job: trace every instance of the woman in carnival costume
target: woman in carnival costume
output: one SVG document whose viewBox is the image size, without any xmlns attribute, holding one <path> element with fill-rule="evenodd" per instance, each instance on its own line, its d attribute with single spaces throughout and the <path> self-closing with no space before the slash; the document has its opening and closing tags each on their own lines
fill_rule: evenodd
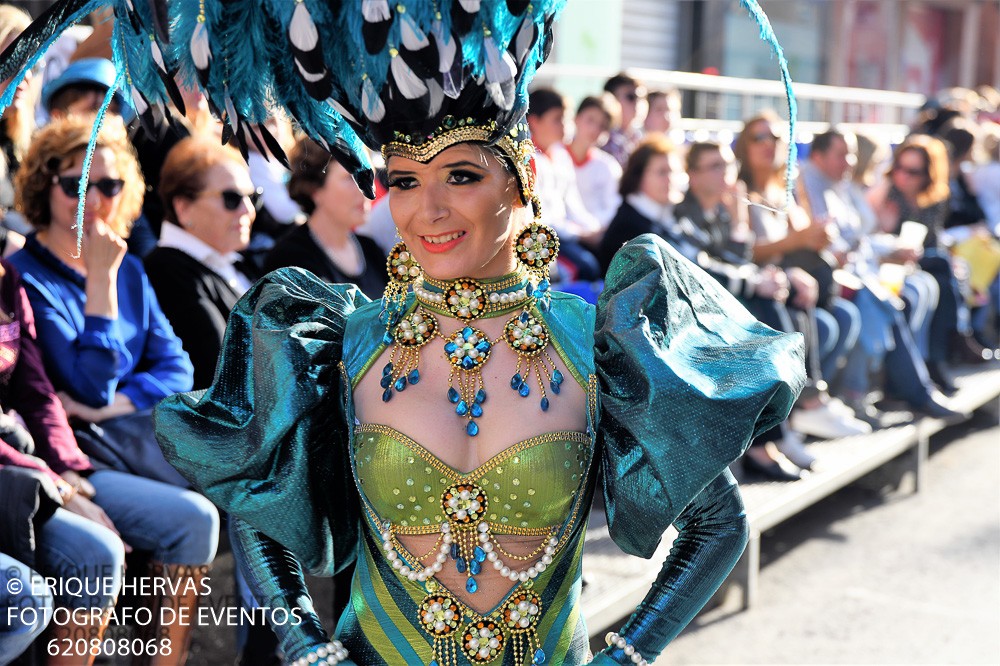
<svg viewBox="0 0 1000 666">
<path fill-rule="evenodd" d="M 274 622 L 286 661 L 292 664 L 582 664 L 591 660 L 579 603 L 583 541 L 594 493 L 603 493 L 611 536 L 624 551 L 650 558 L 671 522 L 680 533 L 647 597 L 591 663 L 651 663 L 710 597 L 742 553 L 747 529 L 736 484 L 726 468 L 756 435 L 784 419 L 803 382 L 801 342 L 760 325 L 720 286 L 652 235 L 641 236 L 617 253 L 598 307 L 549 289 L 548 270 L 559 250 L 532 192 L 531 147 L 524 120 L 528 83 L 551 47 L 551 24 L 562 2 L 517 0 L 440 0 L 436 2 L 143 2 L 115 2 L 117 65 L 142 122 L 154 121 L 174 94 L 173 75 L 199 82 L 225 125 L 224 139 L 243 149 L 252 141 L 281 160 L 280 149 L 259 127 L 272 107 L 281 106 L 370 192 L 373 178 L 361 143 L 381 150 L 387 161 L 392 213 L 402 240 L 386 261 L 391 281 L 382 302 L 371 302 L 351 285 L 326 285 L 305 271 L 284 268 L 266 276 L 243 297 L 231 315 L 215 383 L 206 391 L 173 396 L 157 408 L 158 437 L 176 467 L 237 521 L 237 554 L 261 605 L 292 610 L 302 623 Z M 331 640 L 313 611 L 301 571 L 329 575 L 356 564 L 350 603 Z M 29 63 L 34 49 L 90 4 L 59 4 L 28 42 L 15 44 L 0 72 Z M 746 4 L 769 33 L 755 2 Z"/>
</svg>

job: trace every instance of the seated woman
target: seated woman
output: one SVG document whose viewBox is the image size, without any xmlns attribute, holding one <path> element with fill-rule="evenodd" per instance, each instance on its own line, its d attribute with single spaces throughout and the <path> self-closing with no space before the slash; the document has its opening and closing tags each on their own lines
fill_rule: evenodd
<svg viewBox="0 0 1000 666">
<path fill-rule="evenodd" d="M 162 457 L 152 438 L 151 407 L 163 397 L 192 387 L 192 365 L 162 311 L 139 260 L 126 254 L 125 237 L 131 219 L 138 213 L 145 187 L 121 121 L 108 117 L 98 136 L 89 178 L 83 218 L 82 252 L 77 251 L 76 214 L 79 202 L 78 189 L 86 147 L 91 135 L 93 119 L 71 118 L 48 125 L 37 134 L 17 175 L 18 207 L 37 231 L 28 237 L 24 249 L 11 256 L 11 263 L 20 271 L 37 320 L 38 336 L 48 374 L 60 392 L 68 415 L 90 423 L 103 423 L 101 464 L 183 486 L 188 484 Z M 129 427 L 127 451 L 109 440 L 111 430 Z M 81 442 L 91 456 L 98 456 L 95 442 Z M 109 418 L 136 415 L 110 423 Z"/>
<path fill-rule="evenodd" d="M 194 389 L 208 388 L 214 375 L 229 312 L 258 276 L 251 263 L 243 260 L 239 252 L 247 247 L 260 198 L 250 180 L 247 166 L 238 152 L 207 137 L 190 137 L 181 141 L 169 152 L 161 171 L 159 192 L 164 208 L 164 222 L 158 247 L 145 258 L 145 270 L 163 311 L 190 358 L 194 368 Z"/>
<path fill-rule="evenodd" d="M 379 298 L 386 285 L 385 257 L 373 240 L 353 234 L 353 230 L 364 224 L 370 206 L 367 198 L 359 191 L 350 174 L 313 140 L 303 137 L 294 146 L 289 157 L 291 173 L 287 188 L 291 197 L 309 217 L 306 223 L 292 230 L 279 240 L 266 257 L 264 267 L 267 272 L 291 265 L 309 270 L 327 283 L 354 283 L 371 299 Z"/>
<path fill-rule="evenodd" d="M 17 271 L 5 261 L 0 259 L 0 312 L 10 313 L 0 328 L 0 407 L 6 413 L 16 413 L 20 419 L 0 441 L 0 467 L 13 466 L 41 475 L 58 491 L 53 499 L 61 505 L 54 513 L 34 516 L 39 525 L 35 561 L 37 570 L 46 577 L 86 578 L 89 591 L 101 590 L 99 594 L 79 596 L 56 595 L 56 604 L 73 608 L 111 609 L 120 590 L 125 551 L 135 548 L 152 553 L 151 572 L 161 572 L 176 581 L 193 580 L 196 585 L 215 556 L 219 521 L 217 509 L 205 498 L 192 491 L 112 470 L 97 470 L 78 447 L 64 411 L 44 371 L 32 311 Z M 111 617 L 106 613 L 97 618 L 83 614 L 71 615 L 69 623 L 59 622 L 52 639 L 76 637 L 89 629 L 99 638 Z M 153 636 L 170 639 L 177 664 L 182 662 L 190 637 L 190 626 L 157 623 Z M 194 608 L 198 598 L 182 585 L 160 602 L 175 608 Z M 81 664 L 81 656 L 71 654 L 49 663 Z"/>
</svg>

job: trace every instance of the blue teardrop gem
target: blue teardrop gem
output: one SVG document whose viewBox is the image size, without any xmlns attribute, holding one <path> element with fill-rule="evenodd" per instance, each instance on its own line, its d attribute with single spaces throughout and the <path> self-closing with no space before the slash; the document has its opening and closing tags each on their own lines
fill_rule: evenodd
<svg viewBox="0 0 1000 666">
<path fill-rule="evenodd" d="M 475 418 L 480 418 L 483 414 L 483 410 L 479 403 L 474 403 L 470 409 L 471 415 Z"/>
<path fill-rule="evenodd" d="M 449 401 L 454 404 L 460 400 L 460 396 L 456 389 L 450 387 L 447 394 Z"/>
<path fill-rule="evenodd" d="M 380 385 L 384 390 L 390 387 L 393 381 L 392 375 L 384 375 L 380 381 Z"/>
<path fill-rule="evenodd" d="M 479 432 L 479 428 L 478 424 L 474 421 L 470 421 L 468 424 L 466 429 L 469 436 L 476 436 Z"/>
<path fill-rule="evenodd" d="M 383 336 L 383 344 L 392 344 L 393 340 L 393 338 L 391 334 L 387 331 Z"/>
<path fill-rule="evenodd" d="M 486 558 L 486 554 L 481 546 L 476 546 L 473 552 L 473 556 L 476 562 L 482 563 Z"/>
<path fill-rule="evenodd" d="M 465 573 L 467 568 L 465 559 L 462 557 L 458 557 L 456 561 L 456 570 L 460 573 Z"/>
<path fill-rule="evenodd" d="M 547 397 L 543 397 L 540 402 L 540 404 L 542 411 L 548 411 L 550 405 L 549 401 Z"/>
<path fill-rule="evenodd" d="M 455 412 L 460 416 L 465 416 L 468 414 L 469 410 L 467 403 L 463 400 L 457 404 Z"/>
<path fill-rule="evenodd" d="M 529 282 L 525 287 L 525 291 L 527 296 L 531 296 L 534 293 L 535 289 L 534 285 L 533 285 Z"/>
<path fill-rule="evenodd" d="M 560 384 L 564 381 L 564 377 L 558 369 L 555 369 L 553 373 L 553 381 Z"/>
<path fill-rule="evenodd" d="M 537 301 L 537 305 L 542 312 L 548 312 L 550 309 L 550 304 L 548 299 L 540 299 Z"/>
<path fill-rule="evenodd" d="M 523 380 L 520 374 L 516 373 L 511 380 L 510 385 L 512 389 L 516 390 L 520 387 L 523 382 Z"/>
<path fill-rule="evenodd" d="M 489 351 L 490 347 L 489 341 L 483 340 L 478 343 L 475 347 L 479 352 L 483 353 Z"/>
<path fill-rule="evenodd" d="M 391 388 L 385 388 L 387 389 L 383 392 L 382 397 L 383 402 L 388 402 L 391 398 L 393 393 Z"/>
<path fill-rule="evenodd" d="M 407 383 L 405 377 L 400 377 L 394 382 L 393 388 L 397 391 L 401 391 L 405 390 Z"/>
<path fill-rule="evenodd" d="M 550 283 L 548 279 L 544 279 L 539 283 L 538 287 L 539 291 L 544 291 L 548 289 L 550 285 Z"/>
<path fill-rule="evenodd" d="M 408 382 L 413 385 L 417 384 L 420 380 L 420 375 L 418 369 L 413 369 L 415 370 L 411 371 L 407 377 Z"/>
<path fill-rule="evenodd" d="M 533 658 L 533 665 L 539 665 L 544 663 L 546 659 L 546 656 L 543 650 L 540 648 L 535 651 Z"/>
<path fill-rule="evenodd" d="M 521 322 L 526 324 L 529 320 L 529 316 L 527 312 L 523 311 L 522 312 L 519 317 L 519 318 Z"/>
<path fill-rule="evenodd" d="M 480 404 L 485 402 L 487 395 L 484 389 L 479 389 L 476 394 L 475 398 L 475 402 L 480 403 Z"/>
<path fill-rule="evenodd" d="M 452 559 L 457 559 L 459 551 L 458 548 L 458 544 L 453 542 L 451 545 L 450 555 Z"/>
<path fill-rule="evenodd" d="M 476 366 L 476 360 L 469 357 L 465 357 L 462 361 L 462 364 L 465 369 L 471 369 Z"/>
<path fill-rule="evenodd" d="M 471 577 L 467 579 L 466 585 L 466 589 L 468 593 L 473 593 L 477 592 L 478 588 L 478 584 L 474 578 Z"/>
<path fill-rule="evenodd" d="M 393 364 L 390 362 L 384 366 L 383 371 L 383 376 L 387 376 L 392 374 L 394 367 L 393 369 Z"/>
<path fill-rule="evenodd" d="M 469 571 L 473 576 L 477 575 L 481 573 L 482 565 L 480 561 L 472 560 L 469 564 Z"/>
<path fill-rule="evenodd" d="M 445 344 L 444 349 L 446 353 L 451 354 L 457 349 L 457 345 L 453 342 L 450 341 Z"/>
<path fill-rule="evenodd" d="M 553 381 L 550 382 L 550 388 L 554 394 L 558 395 L 560 393 L 561 389 L 561 385 L 557 382 L 553 380 Z"/>
<path fill-rule="evenodd" d="M 463 338 L 467 340 L 467 339 L 473 335 L 473 330 L 471 327 L 465 326 L 467 327 L 463 328 L 462 333 Z"/>
<path fill-rule="evenodd" d="M 530 386 L 525 382 L 521 384 L 518 390 L 519 395 L 523 397 L 528 397 L 530 393 Z"/>
</svg>

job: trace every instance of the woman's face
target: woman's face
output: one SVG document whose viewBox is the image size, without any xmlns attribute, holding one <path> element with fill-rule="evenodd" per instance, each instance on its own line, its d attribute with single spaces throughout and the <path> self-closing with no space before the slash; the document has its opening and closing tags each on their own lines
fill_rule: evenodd
<svg viewBox="0 0 1000 666">
<path fill-rule="evenodd" d="M 925 157 L 920 150 L 910 149 L 901 152 L 896 158 L 891 175 L 893 185 L 907 198 L 914 198 L 928 186 L 928 165 Z"/>
<path fill-rule="evenodd" d="M 477 145 L 461 143 L 444 150 L 426 164 L 398 156 L 391 157 L 387 164 L 390 189 L 390 210 L 400 235 L 412 254 L 430 276 L 440 279 L 496 277 L 512 271 L 515 266 L 511 243 L 516 231 L 514 210 L 522 207 L 515 178 L 492 153 Z"/>
<path fill-rule="evenodd" d="M 347 230 L 352 230 L 362 225 L 370 208 L 370 202 L 359 189 L 350 174 L 337 161 L 331 161 L 327 168 L 323 185 L 311 195 L 317 211 L 324 214 L 316 217 L 334 224 Z"/>
<path fill-rule="evenodd" d="M 114 151 L 106 147 L 98 147 L 94 152 L 89 175 L 89 184 L 84 211 L 83 223 L 86 229 L 99 219 L 115 227 L 117 223 L 118 209 L 122 187 L 121 178 Z M 82 172 L 84 153 L 79 152 L 63 165 L 59 170 L 50 189 L 49 200 L 52 231 L 76 234 L 75 227 L 78 203 L 77 188 Z"/>
<path fill-rule="evenodd" d="M 661 205 L 668 205 L 670 201 L 670 184 L 671 166 L 669 154 L 656 154 L 649 159 L 640 182 L 640 192 Z"/>
<path fill-rule="evenodd" d="M 776 162 L 777 136 L 768 122 L 761 120 L 753 123 L 745 128 L 747 139 L 747 152 L 750 170 L 760 170 L 773 168 Z"/>
<path fill-rule="evenodd" d="M 594 107 L 590 107 L 577 114 L 575 118 L 576 138 L 580 140 L 583 144 L 589 147 L 594 146 L 598 143 L 604 133 L 608 131 L 609 127 L 609 123 L 607 117 L 601 109 Z"/>
<path fill-rule="evenodd" d="M 205 173 L 203 190 L 189 199 L 178 197 L 173 201 L 178 220 L 183 228 L 222 254 L 243 250 L 249 244 L 251 227 L 257 212 L 251 199 L 257 195 L 246 168 L 242 163 L 226 160 L 211 167 Z"/>
</svg>

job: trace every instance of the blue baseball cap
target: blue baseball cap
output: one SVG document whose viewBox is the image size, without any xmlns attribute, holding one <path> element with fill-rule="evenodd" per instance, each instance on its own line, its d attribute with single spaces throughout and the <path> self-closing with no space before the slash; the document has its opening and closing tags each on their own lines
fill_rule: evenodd
<svg viewBox="0 0 1000 666">
<path fill-rule="evenodd" d="M 72 62 L 59 76 L 45 84 L 42 91 L 42 104 L 46 111 L 51 111 L 50 103 L 53 96 L 58 92 L 68 86 L 82 84 L 102 87 L 108 89 L 116 82 L 116 68 L 110 60 L 102 58 L 87 58 Z M 119 104 L 120 109 L 123 116 L 131 117 L 133 113 L 124 96 L 120 90 L 115 92 L 115 97 Z"/>
</svg>

